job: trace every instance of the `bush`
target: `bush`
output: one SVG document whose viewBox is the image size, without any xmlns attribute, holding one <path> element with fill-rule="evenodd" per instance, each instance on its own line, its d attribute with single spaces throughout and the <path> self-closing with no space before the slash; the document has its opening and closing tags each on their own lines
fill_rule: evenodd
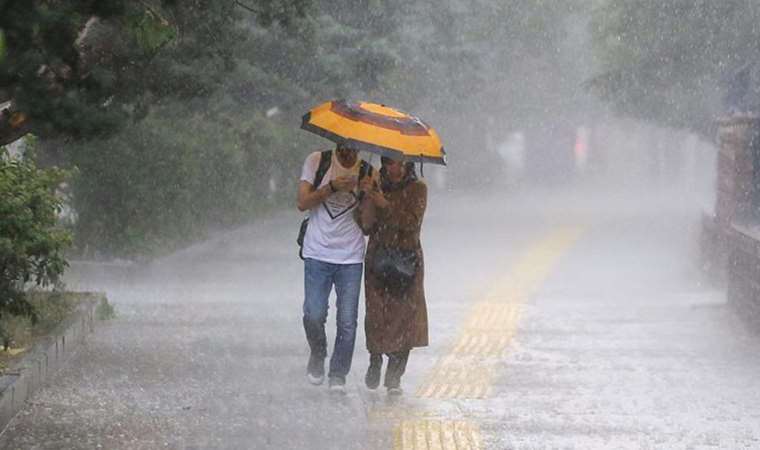
<svg viewBox="0 0 760 450">
<path fill-rule="evenodd" d="M 28 316 L 18 316 L 10 314 L 5 314 L 0 317 L 0 349 L 8 351 L 11 346 L 18 347 L 23 347 L 27 345 L 31 338 L 31 330 L 32 328 L 31 321 Z"/>
<path fill-rule="evenodd" d="M 293 177 L 310 147 L 293 148 L 298 144 L 291 126 L 280 126 L 260 114 L 249 117 L 219 97 L 222 111 L 211 111 L 190 115 L 193 106 L 189 104 L 167 106 L 150 114 L 143 122 L 125 128 L 122 132 L 105 140 L 87 142 L 68 146 L 68 163 L 76 167 L 79 174 L 72 183 L 73 205 L 78 219 L 75 228 L 77 251 L 84 257 L 96 259 L 114 257 L 135 259 L 152 258 L 175 250 L 205 237 L 208 230 L 229 228 L 252 220 L 261 212 L 286 199 L 292 201 L 296 184 Z M 269 188 L 270 176 L 277 180 L 278 192 L 273 194 Z"/>
<path fill-rule="evenodd" d="M 34 320 L 36 316 L 34 310 L 26 299 L 24 291 L 30 285 L 44 287 L 57 283 L 67 264 L 63 252 L 71 243 L 70 233 L 58 226 L 58 214 L 61 210 L 62 204 L 56 190 L 68 174 L 58 169 L 39 169 L 30 150 L 21 158 L 11 158 L 5 149 L 0 149 L 0 317 L 5 314 L 28 315 Z"/>
</svg>

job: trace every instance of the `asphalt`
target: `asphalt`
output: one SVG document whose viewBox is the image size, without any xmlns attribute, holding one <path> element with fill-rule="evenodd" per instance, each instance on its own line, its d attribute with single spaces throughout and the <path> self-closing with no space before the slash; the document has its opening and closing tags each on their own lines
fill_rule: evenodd
<svg viewBox="0 0 760 450">
<path fill-rule="evenodd" d="M 0 438 L 2 448 L 141 449 L 270 448 L 275 449 L 456 448 L 760 448 L 760 338 L 726 304 L 721 290 L 702 281 L 696 248 L 701 200 L 683 191 L 618 191 L 585 188 L 484 194 L 432 191 L 423 234 L 431 346 L 412 351 L 402 398 L 388 398 L 383 390 L 369 391 L 362 385 L 367 363 L 360 308 L 359 334 L 346 396 L 305 382 L 307 349 L 301 326 L 302 268 L 294 241 L 300 217 L 294 212 L 282 212 L 144 266 L 75 264 L 67 277 L 71 288 L 105 291 L 118 312 L 115 320 L 99 323 L 83 348 L 11 423 Z M 328 337 L 335 336 L 331 315 Z"/>
</svg>

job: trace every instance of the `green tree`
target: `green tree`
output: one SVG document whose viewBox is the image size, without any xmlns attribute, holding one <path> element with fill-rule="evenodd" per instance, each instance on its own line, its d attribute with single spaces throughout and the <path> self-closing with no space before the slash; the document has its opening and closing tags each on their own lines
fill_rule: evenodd
<svg viewBox="0 0 760 450">
<path fill-rule="evenodd" d="M 28 115 L 30 130 L 43 137 L 60 136 L 82 140 L 110 135 L 125 125 L 146 116 L 148 108 L 168 98 L 186 98 L 210 93 L 235 62 L 232 53 L 241 36 L 239 21 L 246 14 L 260 23 L 288 22 L 293 15 L 302 15 L 310 2 L 306 0 L 251 1 L 167 0 L 140 1 L 110 0 L 72 0 L 63 2 L 51 0 L 0 0 L 0 29 L 5 37 L 5 57 L 0 68 L 0 101 L 12 100 L 14 108 Z M 0 135 L 0 143 L 8 141 Z"/>
<path fill-rule="evenodd" d="M 718 2 L 707 0 L 675 0 L 664 2 L 649 0 L 598 0 L 593 11 L 591 27 L 595 54 L 598 62 L 597 74 L 588 82 L 591 89 L 623 113 L 664 125 L 687 128 L 712 137 L 715 117 L 721 111 L 722 81 L 748 62 L 758 61 L 760 50 L 756 44 L 760 38 L 760 4 L 747 0 L 726 0 Z"/>
<path fill-rule="evenodd" d="M 70 234 L 57 225 L 58 214 L 61 208 L 61 200 L 55 191 L 64 180 L 67 173 L 57 169 L 39 169 L 31 155 L 20 158 L 10 158 L 4 148 L 0 153 L 0 314 L 35 315 L 23 292 L 28 285 L 47 286 L 57 281 L 67 265 L 63 253 L 72 240 Z"/>
<path fill-rule="evenodd" d="M 577 119 L 575 111 L 583 110 L 579 93 L 582 80 L 577 70 L 579 62 L 573 59 L 578 54 L 563 47 L 573 24 L 582 21 L 586 9 L 577 1 L 560 2 L 527 0 L 494 2 L 486 0 L 416 1 L 411 12 L 403 19 L 401 68 L 388 76 L 389 87 L 396 93 L 399 105 L 419 113 L 440 130 L 456 164 L 446 170 L 462 183 L 487 183 L 498 177 L 499 157 L 491 151 L 489 143 L 503 139 L 507 133 L 518 130 L 540 129 L 543 134 L 563 118 Z"/>
</svg>

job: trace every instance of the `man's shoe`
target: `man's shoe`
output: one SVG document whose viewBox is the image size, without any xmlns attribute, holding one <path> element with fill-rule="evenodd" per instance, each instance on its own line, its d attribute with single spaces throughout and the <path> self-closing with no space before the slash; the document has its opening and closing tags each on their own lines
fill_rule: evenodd
<svg viewBox="0 0 760 450">
<path fill-rule="evenodd" d="M 382 362 L 382 355 L 372 355 L 370 359 L 370 364 L 368 368 L 367 372 L 365 376 L 365 383 L 368 389 L 375 390 L 379 385 L 381 376 Z"/>
<path fill-rule="evenodd" d="M 328 382 L 328 386 L 331 393 L 345 394 L 346 392 L 345 383 L 345 379 L 338 377 L 330 377 Z"/>
<path fill-rule="evenodd" d="M 312 355 L 309 360 L 307 368 L 307 378 L 310 383 L 314 385 L 321 385 L 324 381 L 324 358 L 318 357 Z"/>
</svg>

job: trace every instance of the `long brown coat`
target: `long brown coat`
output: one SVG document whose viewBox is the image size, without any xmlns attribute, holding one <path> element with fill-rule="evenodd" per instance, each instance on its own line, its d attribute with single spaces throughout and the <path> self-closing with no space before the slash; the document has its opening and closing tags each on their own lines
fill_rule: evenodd
<svg viewBox="0 0 760 450">
<path fill-rule="evenodd" d="M 366 305 L 365 328 L 367 349 L 371 353 L 389 353 L 428 345 L 428 334 L 427 313 L 424 289 L 424 268 L 423 253 L 420 243 L 420 232 L 427 201 L 427 187 L 423 181 L 412 181 L 403 188 L 384 194 L 390 205 L 386 210 L 377 209 L 377 219 L 375 224 L 369 231 L 369 239 L 366 256 L 365 273 L 365 285 Z M 380 283 L 373 273 L 372 266 L 373 257 L 380 245 L 405 249 L 415 249 L 418 256 L 418 268 L 412 284 L 403 294 L 395 294 Z"/>
</svg>

